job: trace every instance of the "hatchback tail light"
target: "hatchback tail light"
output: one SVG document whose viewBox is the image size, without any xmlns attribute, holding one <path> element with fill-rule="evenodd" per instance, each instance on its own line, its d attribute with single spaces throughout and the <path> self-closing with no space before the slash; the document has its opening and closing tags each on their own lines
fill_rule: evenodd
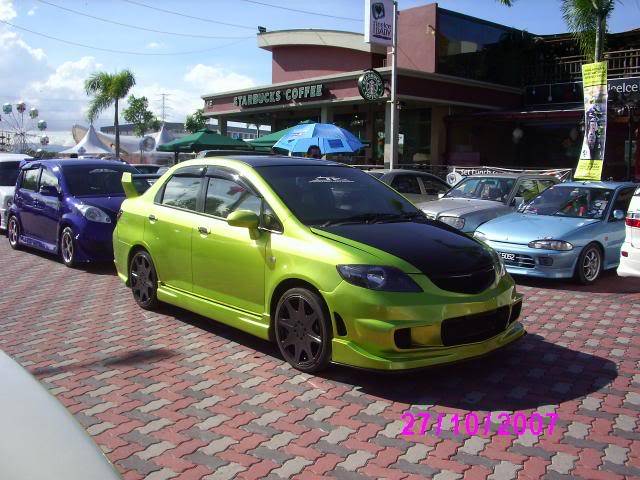
<svg viewBox="0 0 640 480">
<path fill-rule="evenodd" d="M 624 257 L 628 257 L 628 252 L 624 251 L 621 251 L 621 256 Z"/>
<path fill-rule="evenodd" d="M 625 220 L 625 224 L 630 227 L 639 228 L 640 228 L 640 218 L 635 218 L 627 217 Z"/>
</svg>

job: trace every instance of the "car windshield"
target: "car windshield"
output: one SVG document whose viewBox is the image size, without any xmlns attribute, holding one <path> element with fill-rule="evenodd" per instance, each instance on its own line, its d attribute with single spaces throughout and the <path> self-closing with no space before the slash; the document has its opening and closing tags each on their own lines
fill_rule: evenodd
<svg viewBox="0 0 640 480">
<path fill-rule="evenodd" d="M 605 211 L 614 194 L 613 190 L 597 188 L 564 186 L 562 185 L 557 185 L 549 188 L 521 208 L 522 213 L 531 214 L 553 216 L 561 216 L 579 218 L 602 219 Z"/>
<path fill-rule="evenodd" d="M 124 195 L 124 191 L 121 183 L 122 173 L 125 172 L 138 173 L 134 168 L 124 165 L 107 165 L 103 166 L 102 165 L 75 165 L 63 166 L 62 170 L 64 175 L 69 192 L 71 195 L 79 197 L 84 196 L 115 196 Z"/>
<path fill-rule="evenodd" d="M 335 166 L 278 166 L 260 167 L 256 169 L 299 220 L 307 226 L 325 226 L 346 223 L 366 223 L 420 219 L 424 218 L 422 212 L 394 191 L 364 172 L 354 168 Z"/>
<path fill-rule="evenodd" d="M 460 198 L 488 200 L 502 202 L 506 201 L 516 181 L 515 178 L 474 177 L 470 177 L 463 180 L 459 183 L 446 194 L 444 198 Z"/>
<path fill-rule="evenodd" d="M 15 186 L 20 169 L 19 170 L 20 161 L 10 161 L 8 162 L 0 162 L 0 186 Z"/>
</svg>

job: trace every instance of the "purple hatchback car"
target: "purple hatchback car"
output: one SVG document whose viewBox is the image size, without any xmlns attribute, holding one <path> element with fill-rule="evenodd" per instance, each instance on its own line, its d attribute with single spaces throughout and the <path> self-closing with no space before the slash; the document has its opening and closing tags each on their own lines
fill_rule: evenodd
<svg viewBox="0 0 640 480">
<path fill-rule="evenodd" d="M 139 173 L 126 163 L 96 159 L 54 159 L 31 162 L 22 166 L 17 182 L 13 202 L 8 215 L 7 233 L 11 247 L 16 249 L 23 245 L 60 255 L 64 264 L 71 267 L 83 262 L 96 261 L 109 261 L 113 259 L 112 234 L 120 207 L 125 197 L 121 182 L 122 172 Z"/>
</svg>

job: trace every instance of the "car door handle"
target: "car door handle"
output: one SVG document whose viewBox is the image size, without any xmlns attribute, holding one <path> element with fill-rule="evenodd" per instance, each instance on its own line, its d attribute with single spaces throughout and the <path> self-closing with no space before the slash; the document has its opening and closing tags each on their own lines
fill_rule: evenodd
<svg viewBox="0 0 640 480">
<path fill-rule="evenodd" d="M 209 233 L 209 232 L 208 228 L 200 226 L 198 228 L 198 232 L 203 235 L 208 235 Z"/>
<path fill-rule="evenodd" d="M 157 217 L 155 215 L 151 214 L 148 217 L 149 221 L 152 222 L 152 223 L 157 221 Z"/>
</svg>

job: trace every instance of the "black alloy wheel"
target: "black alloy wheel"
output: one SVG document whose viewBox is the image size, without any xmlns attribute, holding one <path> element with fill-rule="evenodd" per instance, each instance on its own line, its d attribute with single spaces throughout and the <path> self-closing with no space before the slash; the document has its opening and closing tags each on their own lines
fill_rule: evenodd
<svg viewBox="0 0 640 480">
<path fill-rule="evenodd" d="M 77 265 L 76 256 L 76 245 L 74 237 L 75 235 L 71 227 L 65 227 L 62 232 L 60 238 L 60 253 L 63 263 L 68 267 L 73 267 Z"/>
<path fill-rule="evenodd" d="M 587 285 L 593 284 L 598 278 L 602 270 L 602 254 L 600 249 L 597 245 L 592 243 L 586 246 L 580 254 L 577 262 L 575 275 L 577 280 L 580 284 Z"/>
<path fill-rule="evenodd" d="M 157 291 L 157 274 L 152 260 L 149 254 L 145 251 L 138 251 L 133 257 L 130 264 L 130 282 L 133 296 L 137 304 L 142 308 L 148 310 L 153 310 L 158 306 Z"/>
<path fill-rule="evenodd" d="M 303 288 L 293 288 L 284 293 L 276 305 L 274 326 L 276 341 L 285 360 L 295 368 L 306 373 L 315 373 L 325 368 L 331 360 L 331 348 L 332 332 L 330 320 L 323 309 L 322 299 L 315 293 Z"/>
<path fill-rule="evenodd" d="M 9 242 L 12 249 L 16 250 L 20 248 L 19 240 L 20 230 L 19 224 L 17 219 L 14 215 L 8 218 L 7 230 L 7 234 Z"/>
</svg>

